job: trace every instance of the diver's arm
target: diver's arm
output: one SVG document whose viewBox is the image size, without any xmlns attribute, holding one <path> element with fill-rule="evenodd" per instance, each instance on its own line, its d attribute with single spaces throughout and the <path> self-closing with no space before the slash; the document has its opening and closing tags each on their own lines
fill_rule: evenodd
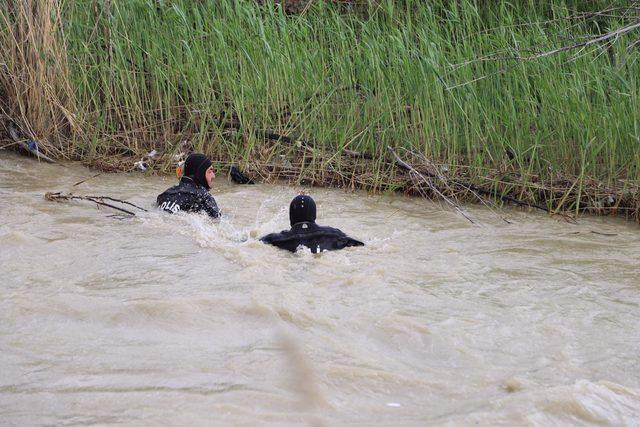
<svg viewBox="0 0 640 427">
<path fill-rule="evenodd" d="M 271 233 L 260 238 L 259 240 L 264 243 L 271 244 L 274 236 L 275 236 L 275 233 Z"/>
<path fill-rule="evenodd" d="M 360 241 L 347 236 L 347 242 L 348 242 L 346 246 L 365 246 L 365 244 L 364 243 Z"/>
<path fill-rule="evenodd" d="M 214 198 L 209 194 L 206 195 L 209 197 L 203 197 L 202 204 L 203 209 L 210 217 L 214 218 L 218 218 L 221 216 L 221 212 Z"/>
<path fill-rule="evenodd" d="M 364 243 L 358 240 L 352 238 L 345 234 L 343 231 L 336 229 L 336 232 L 337 230 L 339 236 L 339 240 L 343 246 L 343 247 L 360 246 L 365 246 Z"/>
</svg>

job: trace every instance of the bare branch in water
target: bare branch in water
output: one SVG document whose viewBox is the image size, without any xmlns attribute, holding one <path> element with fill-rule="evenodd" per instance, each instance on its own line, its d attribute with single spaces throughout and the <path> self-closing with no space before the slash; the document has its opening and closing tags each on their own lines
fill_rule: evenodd
<svg viewBox="0 0 640 427">
<path fill-rule="evenodd" d="M 111 214 L 106 216 L 109 218 L 112 218 L 120 220 L 126 220 L 131 218 L 133 217 L 129 215 L 119 214 Z"/>
<path fill-rule="evenodd" d="M 73 186 L 77 186 L 88 181 L 101 175 L 103 174 L 101 172 L 90 177 L 75 183 Z"/>
<path fill-rule="evenodd" d="M 130 202 L 106 196 L 84 196 L 74 195 L 70 193 L 69 194 L 65 194 L 58 192 L 47 192 L 45 195 L 45 199 L 51 201 L 83 200 L 92 202 L 100 206 L 108 207 L 132 216 L 137 215 L 133 212 L 107 202 L 103 201 L 106 200 L 131 206 L 143 211 L 147 211 L 147 210 Z"/>
<path fill-rule="evenodd" d="M 84 196 L 91 199 L 106 200 L 108 200 L 128 205 L 136 208 L 143 211 L 147 212 L 147 210 L 141 207 L 130 202 L 118 199 L 113 198 L 108 196 Z"/>
</svg>

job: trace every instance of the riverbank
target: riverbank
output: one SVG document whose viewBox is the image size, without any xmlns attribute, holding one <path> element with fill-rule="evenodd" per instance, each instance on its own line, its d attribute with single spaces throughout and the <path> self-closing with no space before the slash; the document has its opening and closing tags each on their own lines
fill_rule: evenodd
<svg viewBox="0 0 640 427">
<path fill-rule="evenodd" d="M 556 1 L 543 8 L 500 1 L 481 6 L 471 2 L 390 2 L 345 12 L 345 6 L 316 2 L 301 15 L 286 15 L 278 9 L 249 2 L 175 2 L 150 5 L 144 2 L 66 2 L 61 10 L 55 1 L 47 0 L 25 9 L 23 3 L 0 11 L 0 20 L 10 24 L 0 35 L 2 50 L 8 53 L 0 79 L 0 95 L 5 127 L 12 121 L 23 139 L 37 140 L 42 151 L 52 158 L 73 159 L 106 170 L 129 170 L 152 149 L 160 153 L 146 165 L 154 172 L 171 174 L 181 153 L 191 150 L 203 151 L 215 159 L 221 173 L 234 163 L 261 182 L 282 179 L 305 184 L 363 188 L 376 192 L 402 192 L 459 201 L 483 198 L 538 207 L 553 212 L 619 214 L 640 219 L 640 61 L 637 47 L 639 12 L 631 7 L 590 3 L 590 10 Z M 7 137 L 3 146 L 16 143 Z"/>
</svg>

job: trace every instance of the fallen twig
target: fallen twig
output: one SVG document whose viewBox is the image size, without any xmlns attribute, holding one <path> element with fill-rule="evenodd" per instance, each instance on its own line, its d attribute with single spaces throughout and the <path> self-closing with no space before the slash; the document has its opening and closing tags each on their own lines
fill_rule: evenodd
<svg viewBox="0 0 640 427">
<path fill-rule="evenodd" d="M 83 196 L 88 199 L 95 200 L 93 199 L 102 200 L 108 200 L 128 205 L 136 208 L 145 212 L 147 212 L 147 210 L 141 207 L 130 202 L 118 199 L 113 198 L 108 196 Z"/>
<path fill-rule="evenodd" d="M 101 175 L 103 174 L 101 172 L 90 177 L 75 183 L 73 186 L 77 186 Z"/>
<path fill-rule="evenodd" d="M 147 210 L 130 202 L 106 196 L 83 196 L 70 194 L 64 194 L 60 192 L 47 192 L 45 195 L 45 199 L 51 201 L 83 200 L 92 202 L 98 205 L 108 207 L 132 216 L 137 215 L 133 212 L 106 202 L 103 200 L 108 200 L 113 202 L 125 204 L 146 212 Z"/>
</svg>

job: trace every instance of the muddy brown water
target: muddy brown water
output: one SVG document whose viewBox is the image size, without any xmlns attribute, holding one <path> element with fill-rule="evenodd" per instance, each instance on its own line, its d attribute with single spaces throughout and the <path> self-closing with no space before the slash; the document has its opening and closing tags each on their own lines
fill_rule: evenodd
<svg viewBox="0 0 640 427">
<path fill-rule="evenodd" d="M 640 230 L 635 224 L 609 218 L 582 217 L 576 225 L 541 214 L 510 209 L 500 211 L 514 224 L 509 225 L 483 207 L 466 207 L 478 226 L 438 204 L 414 198 L 369 195 L 338 190 L 309 189 L 319 205 L 318 223 L 339 227 L 367 246 L 317 255 L 301 252 L 293 255 L 259 243 L 258 236 L 287 227 L 287 204 L 300 188 L 272 185 L 237 186 L 218 178 L 213 193 L 227 216 L 218 223 L 196 215 L 166 215 L 153 210 L 154 197 L 176 180 L 139 174 L 106 174 L 78 186 L 72 184 L 95 173 L 78 165 L 50 165 L 0 152 L 0 425 L 122 424 L 147 425 L 421 426 L 426 425 L 635 425 L 640 418 Z M 152 210 L 130 220 L 118 220 L 87 202 L 56 203 L 43 200 L 45 191 L 71 191 L 80 194 L 107 195 L 132 201 Z"/>
</svg>

